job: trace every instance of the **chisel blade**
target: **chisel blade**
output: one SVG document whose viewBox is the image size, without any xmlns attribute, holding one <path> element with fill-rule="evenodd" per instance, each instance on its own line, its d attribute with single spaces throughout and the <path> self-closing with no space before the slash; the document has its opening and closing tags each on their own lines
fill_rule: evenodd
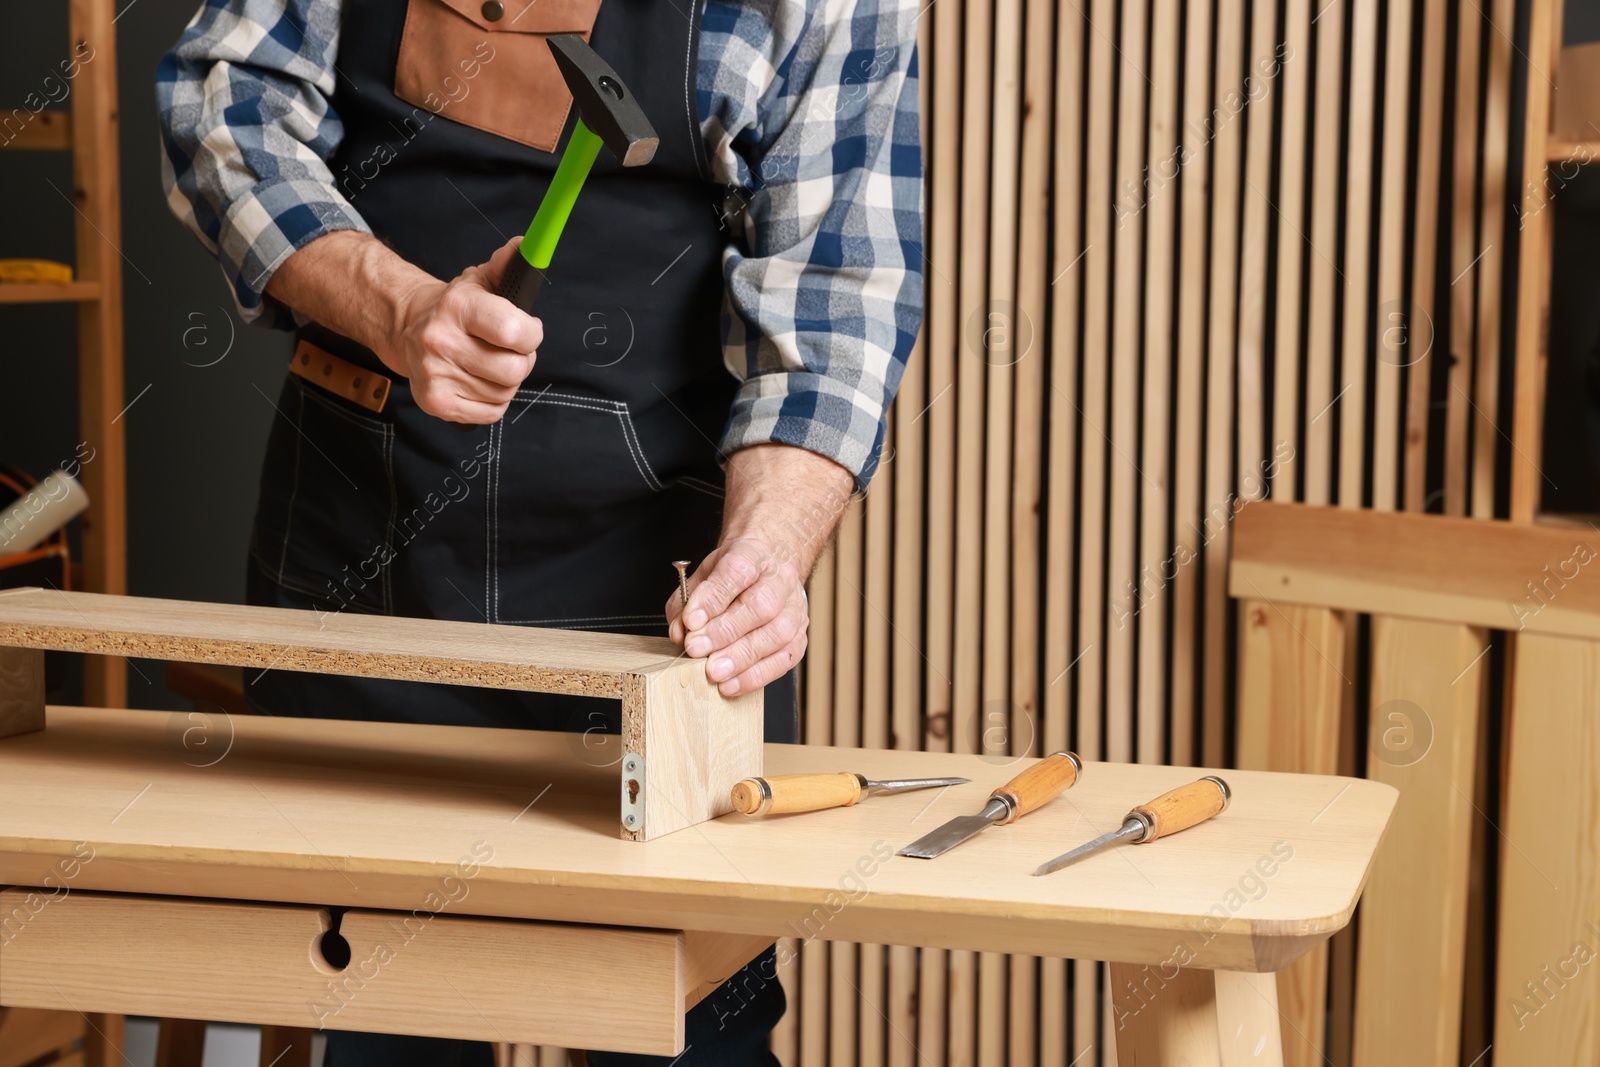
<svg viewBox="0 0 1600 1067">
<path fill-rule="evenodd" d="M 933 831 L 899 850 L 899 855 L 915 858 L 932 859 L 955 847 L 1005 818 L 1009 810 L 1004 801 L 992 798 L 978 815 L 955 817 Z"/>
<path fill-rule="evenodd" d="M 1137 820 L 1129 818 L 1119 829 L 1104 834 L 1041 865 L 1034 872 L 1035 876 L 1047 875 L 1073 863 L 1085 856 L 1109 845 L 1125 837 L 1140 835 L 1144 832 L 1144 824 Z"/>
<path fill-rule="evenodd" d="M 942 777 L 937 778 L 902 779 L 879 782 L 869 782 L 868 791 L 870 795 L 884 795 L 923 790 L 933 788 L 949 787 L 968 783 L 971 779 L 960 777 Z"/>
</svg>

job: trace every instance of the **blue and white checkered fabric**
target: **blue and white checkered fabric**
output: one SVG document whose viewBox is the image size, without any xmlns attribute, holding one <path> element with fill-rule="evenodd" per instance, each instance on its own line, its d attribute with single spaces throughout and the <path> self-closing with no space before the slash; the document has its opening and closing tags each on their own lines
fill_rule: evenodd
<svg viewBox="0 0 1600 1067">
<path fill-rule="evenodd" d="M 901 0 L 708 0 L 703 15 L 697 75 L 702 128 L 715 177 L 729 189 L 729 244 L 724 255 L 724 359 L 742 381 L 722 444 L 724 453 L 767 441 L 798 446 L 831 458 L 852 472 L 863 489 L 879 457 L 885 419 L 922 316 L 922 180 L 915 43 L 917 4 Z M 164 181 L 172 211 L 217 255 L 243 317 L 270 325 L 292 326 L 292 316 L 262 294 L 273 272 L 292 252 L 329 231 L 370 229 L 338 190 L 327 162 L 343 134 L 332 107 L 341 0 L 207 0 L 157 71 Z"/>
</svg>

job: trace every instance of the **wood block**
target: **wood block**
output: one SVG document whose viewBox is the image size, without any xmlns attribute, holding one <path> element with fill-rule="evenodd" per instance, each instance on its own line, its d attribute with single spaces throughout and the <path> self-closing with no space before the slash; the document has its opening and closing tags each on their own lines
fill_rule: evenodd
<svg viewBox="0 0 1600 1067">
<path fill-rule="evenodd" d="M 1369 777 L 1400 789 L 1400 802 L 1374 863 L 1364 898 L 1359 932 L 1354 1063 L 1359 1067 L 1384 1067 L 1389 1064 L 1454 1066 L 1458 1061 L 1471 825 L 1479 817 L 1472 802 L 1486 633 L 1469 626 L 1377 617 L 1372 626 L 1372 712 Z"/>
<path fill-rule="evenodd" d="M 412 912 L 353 910 L 342 913 L 333 942 L 343 941 L 345 960 L 328 950 L 331 912 L 315 907 L 75 892 L 40 909 L 19 936 L 0 946 L 0 1001 L 12 1005 L 65 1009 L 75 1004 L 134 1014 L 260 1023 L 270 1027 L 323 1028 L 588 1047 L 671 1056 L 683 1050 L 683 1015 L 688 1003 L 754 956 L 767 943 L 760 938 L 689 935 L 676 931 L 487 919 L 437 913 L 421 902 Z M 0 913 L 19 906 L 28 889 L 0 891 Z"/>
<path fill-rule="evenodd" d="M 623 692 L 622 835 L 637 842 L 654 839 L 732 812 L 732 787 L 743 779 L 763 773 L 763 694 L 758 691 L 727 700 L 706 680 L 704 662 L 687 658 L 649 672 L 629 675 Z"/>
<path fill-rule="evenodd" d="M 45 692 L 43 652 L 36 649 L 0 646 L 0 738 L 41 730 L 45 727 Z"/>
<path fill-rule="evenodd" d="M 1593 973 L 1600 944 L 1600 814 L 1593 799 L 1600 776 L 1600 724 L 1594 712 L 1600 704 L 1600 642 L 1523 635 L 1514 638 L 1511 657 L 1509 750 L 1503 840 L 1511 843 L 1502 853 L 1494 1030 L 1494 1063 L 1517 1067 L 1600 1063 L 1600 1035 L 1594 1023 L 1600 1015 L 1600 986 Z"/>
<path fill-rule="evenodd" d="M 1172 968 L 1171 974 L 1154 974 L 1148 969 L 1112 963 L 1108 996 L 1112 999 L 1111 1014 L 1117 1062 L 1121 1067 L 1144 1067 L 1170 1064 L 1188 1067 L 1284 1067 L 1275 978 L 1271 975 Z"/>
</svg>

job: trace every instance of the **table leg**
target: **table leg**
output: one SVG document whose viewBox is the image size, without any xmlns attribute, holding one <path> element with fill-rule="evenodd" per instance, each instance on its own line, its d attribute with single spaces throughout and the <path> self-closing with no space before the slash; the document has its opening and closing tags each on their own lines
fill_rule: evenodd
<svg viewBox="0 0 1600 1067">
<path fill-rule="evenodd" d="M 311 1031 L 304 1028 L 265 1025 L 261 1027 L 260 1067 L 311 1067 Z"/>
<path fill-rule="evenodd" d="M 207 1025 L 205 1021 L 169 1018 L 162 1018 L 159 1022 L 155 1067 L 202 1067 Z"/>
<path fill-rule="evenodd" d="M 1282 1067 L 1283 1057 L 1275 975 L 1169 969 L 1137 965 L 1111 964 L 1111 981 L 1113 1026 L 1119 1067 L 1157 1067 L 1180 1064 L 1189 1067 Z"/>
<path fill-rule="evenodd" d="M 89 1027 L 84 1039 L 83 1062 L 86 1067 L 131 1067 L 132 1061 L 125 1056 L 124 1050 L 126 1046 L 125 1019 L 122 1015 L 88 1013 L 83 1016 Z"/>
</svg>

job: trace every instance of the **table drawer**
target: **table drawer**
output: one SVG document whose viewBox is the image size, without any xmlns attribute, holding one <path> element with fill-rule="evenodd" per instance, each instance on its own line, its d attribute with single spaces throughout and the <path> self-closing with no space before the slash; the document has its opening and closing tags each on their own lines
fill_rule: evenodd
<svg viewBox="0 0 1600 1067">
<path fill-rule="evenodd" d="M 74 891 L 64 896 L 49 891 L 17 888 L 0 891 L 0 1005 L 531 1043 L 669 1055 L 683 1050 L 683 1011 L 759 952 L 765 942 L 752 937 L 446 915 L 421 909 L 410 913 L 351 909 L 337 915 L 327 908 Z"/>
</svg>

